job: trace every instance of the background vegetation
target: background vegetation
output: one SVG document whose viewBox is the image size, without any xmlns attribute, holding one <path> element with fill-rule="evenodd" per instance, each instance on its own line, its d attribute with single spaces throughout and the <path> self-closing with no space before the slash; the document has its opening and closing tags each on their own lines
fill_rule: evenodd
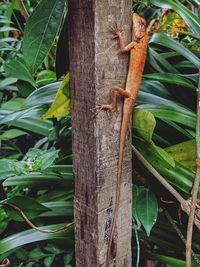
<svg viewBox="0 0 200 267">
<path fill-rule="evenodd" d="M 71 122 L 69 88 L 69 75 L 63 76 L 68 72 L 67 33 L 67 2 L 63 0 L 24 1 L 28 15 L 20 5 L 21 1 L 12 0 L 0 2 L 0 22 L 1 26 L 0 55 L 1 64 L 0 71 L 0 97 L 1 101 L 0 114 L 0 199 L 0 262 L 9 257 L 12 266 L 63 266 L 68 267 L 74 265 L 74 245 L 73 226 L 57 233 L 41 233 L 31 228 L 14 207 L 20 208 L 34 224 L 43 229 L 57 229 L 73 221 L 73 184 L 71 138 Z M 196 91 L 198 80 L 199 58 L 200 22 L 199 18 L 200 6 L 199 0 L 183 1 L 173 0 L 143 0 L 134 2 L 133 9 L 148 20 L 156 18 L 158 22 L 151 37 L 143 80 L 133 121 L 133 149 L 138 151 L 185 199 L 189 199 L 195 172 L 195 163 Z M 146 169 L 141 161 L 134 158 L 135 176 L 136 180 L 133 189 L 133 213 L 134 227 L 133 234 L 134 266 L 185 266 L 185 250 L 184 239 L 188 217 L 180 212 L 180 203 L 155 179 L 150 170 Z M 199 266 L 200 237 L 196 228 L 193 243 L 193 266 Z"/>
</svg>

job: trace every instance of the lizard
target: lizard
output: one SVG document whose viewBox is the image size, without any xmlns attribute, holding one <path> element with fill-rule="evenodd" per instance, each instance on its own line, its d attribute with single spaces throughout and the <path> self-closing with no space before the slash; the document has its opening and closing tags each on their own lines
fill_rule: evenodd
<svg viewBox="0 0 200 267">
<path fill-rule="evenodd" d="M 102 109 L 111 111 L 116 108 L 117 102 L 117 95 L 121 95 L 124 99 L 122 120 L 121 125 L 119 143 L 119 150 L 117 170 L 116 195 L 114 207 L 113 216 L 111 224 L 111 228 L 109 238 L 106 259 L 106 263 L 105 267 L 109 267 L 111 258 L 115 258 L 116 255 L 110 255 L 112 254 L 116 254 L 116 247 L 114 239 L 114 236 L 120 201 L 120 192 L 121 186 L 123 161 L 126 138 L 128 131 L 134 107 L 136 100 L 141 84 L 144 67 L 146 59 L 147 50 L 149 34 L 148 34 L 153 23 L 150 23 L 148 27 L 146 20 L 137 14 L 133 12 L 132 21 L 132 38 L 130 43 L 126 47 L 124 41 L 123 34 L 123 30 L 118 28 L 112 28 L 112 32 L 116 35 L 114 38 L 118 38 L 120 51 L 123 53 L 130 51 L 129 65 L 125 89 L 117 86 L 112 89 L 111 100 L 109 104 L 101 104 L 96 106 L 97 109 Z"/>
</svg>

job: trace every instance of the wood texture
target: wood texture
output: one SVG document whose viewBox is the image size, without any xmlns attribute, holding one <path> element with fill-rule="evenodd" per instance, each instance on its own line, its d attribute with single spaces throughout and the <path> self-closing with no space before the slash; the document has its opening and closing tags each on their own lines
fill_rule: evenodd
<svg viewBox="0 0 200 267">
<path fill-rule="evenodd" d="M 131 33 L 131 0 L 69 0 L 69 17 L 70 61 L 70 65 L 73 125 L 73 159 L 75 182 L 75 200 L 74 204 L 75 214 L 76 267 L 101 267 L 105 266 L 106 255 L 115 199 L 120 126 L 121 122 L 122 101 L 120 98 L 117 110 L 113 112 L 100 111 L 96 117 L 92 110 L 98 103 L 105 103 L 109 101 L 111 89 L 116 85 L 124 86 L 127 74 L 129 54 L 120 54 L 116 40 L 112 40 L 113 36 L 110 30 L 110 26 L 114 26 L 116 22 L 124 28 L 124 34 L 128 43 L 130 41 Z M 130 134 L 124 157 L 123 176 L 123 181 L 121 192 L 120 209 L 117 224 L 117 246 L 116 257 L 113 261 L 112 266 L 119 267 L 131 267 L 131 194 L 132 188 Z"/>
</svg>

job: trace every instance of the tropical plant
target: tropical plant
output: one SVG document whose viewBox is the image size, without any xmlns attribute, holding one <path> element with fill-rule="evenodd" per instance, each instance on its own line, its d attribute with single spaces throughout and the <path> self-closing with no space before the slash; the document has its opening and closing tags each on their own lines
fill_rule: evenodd
<svg viewBox="0 0 200 267">
<path fill-rule="evenodd" d="M 24 5 L 19 5 L 22 1 L 5 1 L 0 4 L 1 42 L 0 40 L 1 68 L 0 97 L 2 102 L 0 110 L 0 138 L 1 142 L 0 163 L 1 196 L 0 209 L 1 216 L 0 221 L 0 262 L 8 258 L 13 266 L 36 266 L 40 264 L 47 266 L 71 266 L 74 261 L 73 257 L 74 245 L 73 230 L 70 224 L 73 220 L 73 188 L 70 103 L 69 88 L 69 74 L 65 75 L 63 82 L 56 80 L 68 72 L 68 56 L 61 46 L 66 40 L 65 32 L 67 27 L 67 3 L 62 0 L 41 0 L 38 5 L 36 1 L 24 1 Z M 150 39 L 147 61 L 141 89 L 133 119 L 133 150 L 139 159 L 136 165 L 133 161 L 137 174 L 137 182 L 133 187 L 133 210 L 134 224 L 133 235 L 134 265 L 138 266 L 151 260 L 157 265 L 185 266 L 185 238 L 187 215 L 178 216 L 180 204 L 155 178 L 158 172 L 178 193 L 184 199 L 191 197 L 191 189 L 195 174 L 196 91 L 198 79 L 199 57 L 200 23 L 198 15 L 200 4 L 198 0 L 185 1 L 171 0 L 142 0 L 134 2 L 134 10 L 149 20 L 154 18 L 158 20 L 157 26 Z M 193 266 L 199 266 L 199 242 L 200 236 L 195 234 L 193 241 Z M 37 226 L 43 234 L 33 228 Z M 62 231 L 67 224 L 66 231 Z M 49 234 L 49 230 L 56 232 Z M 26 17 L 29 12 L 30 18 Z"/>
</svg>

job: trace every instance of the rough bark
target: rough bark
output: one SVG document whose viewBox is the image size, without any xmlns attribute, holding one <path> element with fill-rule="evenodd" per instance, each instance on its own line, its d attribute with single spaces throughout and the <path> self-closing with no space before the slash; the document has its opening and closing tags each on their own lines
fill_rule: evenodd
<svg viewBox="0 0 200 267">
<path fill-rule="evenodd" d="M 105 266 L 106 255 L 115 199 L 120 126 L 121 122 L 122 101 L 120 98 L 117 110 L 109 113 L 105 111 L 100 111 L 95 117 L 93 109 L 98 103 L 105 103 L 109 101 L 111 89 L 116 85 L 124 86 L 126 78 L 128 66 L 128 54 L 121 54 L 118 48 L 118 44 L 116 40 L 112 40 L 113 35 L 110 31 L 110 26 L 114 26 L 117 21 L 118 26 L 123 26 L 124 32 L 127 42 L 130 42 L 131 24 L 131 0 L 69 0 L 69 31 L 70 47 L 70 64 L 72 107 L 73 145 L 73 161 L 75 180 L 75 200 L 74 204 L 75 214 L 75 239 L 76 267 L 92 267 Z M 121 267 L 131 267 L 131 192 L 132 188 L 131 175 L 131 159 L 130 136 L 129 134 L 124 158 L 123 175 L 122 179 L 120 207 L 117 225 L 117 253 L 112 266 Z"/>
</svg>

